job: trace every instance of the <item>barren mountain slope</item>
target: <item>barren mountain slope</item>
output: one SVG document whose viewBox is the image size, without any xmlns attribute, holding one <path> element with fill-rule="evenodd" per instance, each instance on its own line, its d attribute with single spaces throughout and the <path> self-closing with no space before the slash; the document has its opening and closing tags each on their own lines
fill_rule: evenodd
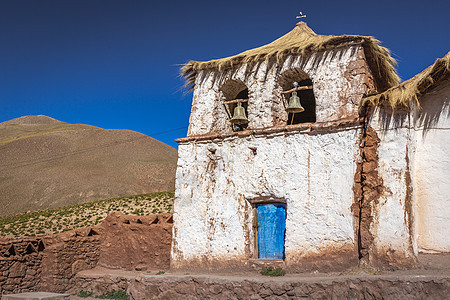
<svg viewBox="0 0 450 300">
<path fill-rule="evenodd" d="M 177 156 L 177 150 L 148 136 L 130 130 L 108 130 L 86 125 L 69 124 L 44 116 L 27 116 L 0 123 L 0 216 L 29 211 L 60 207 L 100 199 L 161 191 L 173 190 Z"/>
</svg>

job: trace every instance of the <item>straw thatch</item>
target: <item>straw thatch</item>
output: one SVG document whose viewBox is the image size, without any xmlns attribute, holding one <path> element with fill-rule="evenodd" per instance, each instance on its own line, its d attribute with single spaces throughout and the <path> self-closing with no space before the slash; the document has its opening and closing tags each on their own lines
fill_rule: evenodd
<svg viewBox="0 0 450 300">
<path fill-rule="evenodd" d="M 419 98 L 429 89 L 445 78 L 449 76 L 450 72 L 450 51 L 443 58 L 437 59 L 435 63 L 423 71 L 412 78 L 396 86 L 389 89 L 382 93 L 367 97 L 362 100 L 360 104 L 362 106 L 369 104 L 374 106 L 383 105 L 387 105 L 393 108 L 404 107 L 408 107 L 413 100 L 419 108 L 420 106 Z"/>
<path fill-rule="evenodd" d="M 379 45 L 379 41 L 372 37 L 352 35 L 335 36 L 331 35 L 318 35 L 303 22 L 299 22 L 293 30 L 271 43 L 230 57 L 204 62 L 194 61 L 190 61 L 181 68 L 181 75 L 185 77 L 187 86 L 193 86 L 198 70 L 215 69 L 222 71 L 243 64 L 251 64 L 274 58 L 279 62 L 291 55 L 307 55 L 316 52 L 329 50 L 341 47 L 359 44 L 363 46 L 365 51 L 367 60 L 376 80 L 378 91 L 383 91 L 399 83 L 399 78 L 394 68 L 396 64 L 395 60 L 390 56 L 389 50 Z"/>
</svg>

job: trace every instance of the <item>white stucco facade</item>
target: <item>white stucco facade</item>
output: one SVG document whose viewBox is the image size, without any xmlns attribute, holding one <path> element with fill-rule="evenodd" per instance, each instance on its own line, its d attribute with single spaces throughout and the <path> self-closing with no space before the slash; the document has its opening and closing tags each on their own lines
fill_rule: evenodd
<svg viewBox="0 0 450 300">
<path fill-rule="evenodd" d="M 229 260 L 254 258 L 252 200 L 265 199 L 282 201 L 286 203 L 286 260 L 296 260 L 299 256 L 313 254 L 332 245 L 355 250 L 355 239 L 353 225 L 353 218 L 350 208 L 353 201 L 353 179 L 356 166 L 354 162 L 359 152 L 357 141 L 360 131 L 359 126 L 331 133 L 327 132 L 280 134 L 266 135 L 243 138 L 233 138 L 219 142 L 209 142 L 180 145 L 176 187 L 174 245 L 172 258 L 176 261 L 211 259 Z M 249 147 L 256 148 L 256 156 Z M 214 156 L 208 149 L 216 149 Z"/>
<path fill-rule="evenodd" d="M 448 230 L 450 226 L 450 113 L 450 80 L 448 79 L 421 98 L 421 109 L 416 113 L 415 124 L 416 148 L 414 163 L 414 179 L 416 222 L 415 226 L 418 250 L 423 251 L 450 252 L 450 240 Z"/>
<path fill-rule="evenodd" d="M 401 109 L 397 110 L 378 108 L 373 115 L 370 124 L 372 128 L 376 129 L 380 141 L 378 150 L 380 174 L 382 178 L 384 188 L 379 203 L 375 208 L 376 216 L 372 229 L 376 238 L 375 243 L 378 251 L 385 252 L 394 249 L 410 256 L 420 251 L 441 252 L 450 252 L 450 240 L 447 230 L 450 226 L 450 151 L 450 132 L 450 86 L 448 78 L 436 87 L 420 98 L 420 109 L 413 105 L 408 109 Z"/>
</svg>

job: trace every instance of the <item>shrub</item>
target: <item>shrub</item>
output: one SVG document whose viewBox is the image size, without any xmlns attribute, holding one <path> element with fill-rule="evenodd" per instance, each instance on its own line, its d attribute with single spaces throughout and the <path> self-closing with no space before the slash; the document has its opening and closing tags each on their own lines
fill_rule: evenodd
<svg viewBox="0 0 450 300">
<path fill-rule="evenodd" d="M 130 298 L 130 297 L 125 291 L 121 290 L 113 290 L 109 292 L 95 297 L 97 298 L 102 299 L 106 299 L 123 300 L 129 300 Z"/>
<path fill-rule="evenodd" d="M 285 270 L 284 270 L 280 267 L 273 268 L 272 265 L 261 270 L 261 274 L 265 276 L 277 277 L 278 276 L 283 276 L 286 274 Z"/>
<path fill-rule="evenodd" d="M 132 213 L 138 215 L 171 211 L 174 192 L 159 192 L 155 193 L 138 195 L 101 200 L 64 207 L 56 209 L 51 209 L 44 211 L 29 212 L 27 213 L 4 217 L 0 217 L 0 236 L 24 234 L 26 233 L 33 236 L 36 234 L 42 234 L 48 231 L 48 233 L 57 231 L 59 232 L 71 230 L 75 228 L 97 224 L 101 222 L 111 210 L 121 211 L 125 213 Z M 134 202 L 136 206 L 130 207 L 130 201 Z"/>
<path fill-rule="evenodd" d="M 94 294 L 91 292 L 89 292 L 82 290 L 76 295 L 83 298 L 91 297 Z"/>
</svg>

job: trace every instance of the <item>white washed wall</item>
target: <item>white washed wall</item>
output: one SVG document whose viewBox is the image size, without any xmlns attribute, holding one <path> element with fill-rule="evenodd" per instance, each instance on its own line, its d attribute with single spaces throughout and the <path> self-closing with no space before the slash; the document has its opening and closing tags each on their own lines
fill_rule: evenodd
<svg viewBox="0 0 450 300">
<path fill-rule="evenodd" d="M 420 250 L 443 251 L 450 252 L 450 128 L 450 80 L 448 79 L 429 92 L 421 99 L 422 108 L 417 115 L 416 124 L 416 130 L 417 144 L 416 148 L 414 185 L 416 198 L 416 211 L 417 217 L 416 221 L 417 243 Z"/>
<path fill-rule="evenodd" d="M 375 249 L 378 254 L 389 254 L 392 250 L 404 257 L 409 257 L 413 255 L 411 240 L 409 219 L 407 212 L 407 206 L 412 206 L 412 194 L 410 197 L 411 190 L 408 191 L 407 183 L 411 180 L 411 165 L 408 161 L 413 155 L 410 150 L 414 143 L 411 143 L 410 117 L 407 111 L 396 110 L 393 114 L 390 109 L 381 109 L 377 108 L 370 121 L 370 126 L 376 131 L 380 141 L 378 146 L 379 170 L 379 174 L 383 182 L 383 191 L 378 204 L 373 203 L 372 209 L 374 218 L 371 227 L 371 231 L 374 238 L 374 243 Z"/>
<path fill-rule="evenodd" d="M 330 245 L 354 245 L 353 217 L 350 208 L 353 202 L 353 184 L 356 165 L 355 161 L 359 153 L 358 144 L 360 129 L 354 128 L 336 132 L 316 133 L 274 134 L 266 136 L 227 139 L 221 142 L 214 143 L 210 142 L 184 143 L 179 146 L 179 152 L 174 210 L 174 230 L 172 256 L 174 266 L 194 260 L 235 259 L 247 259 L 246 248 L 253 251 L 252 217 L 250 203 L 245 199 L 255 199 L 261 197 L 272 197 L 286 200 L 287 213 L 286 228 L 286 259 L 293 255 L 314 253 Z M 249 147 L 257 147 L 257 154 L 253 155 Z M 217 149 L 214 157 L 207 149 Z"/>
<path fill-rule="evenodd" d="M 448 233 L 450 226 L 450 89 L 449 79 L 437 86 L 420 99 L 421 109 L 412 107 L 409 112 L 398 110 L 393 114 L 386 110 L 377 110 L 373 116 L 370 124 L 377 132 L 380 142 L 378 150 L 380 174 L 385 188 L 378 205 L 374 206 L 375 220 L 372 225 L 372 232 L 375 237 L 375 245 L 378 251 L 385 252 L 391 249 L 409 256 L 418 251 L 450 251 L 450 237 Z"/>
</svg>

